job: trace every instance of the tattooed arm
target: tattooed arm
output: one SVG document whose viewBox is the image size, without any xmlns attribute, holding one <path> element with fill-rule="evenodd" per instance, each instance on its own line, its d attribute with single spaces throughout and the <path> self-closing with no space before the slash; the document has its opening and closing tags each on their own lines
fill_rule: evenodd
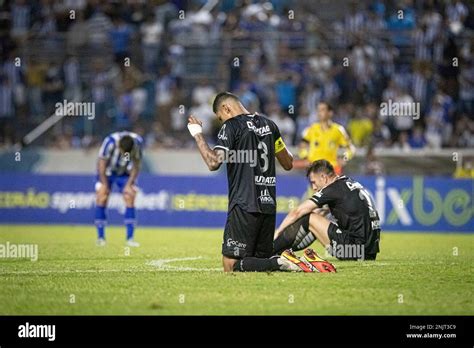
<svg viewBox="0 0 474 348">
<path fill-rule="evenodd" d="M 224 151 L 220 149 L 214 150 L 210 148 L 205 139 L 202 133 L 202 122 L 193 116 L 191 115 L 188 120 L 188 128 L 191 134 L 194 138 L 198 147 L 200 153 L 204 161 L 208 167 L 210 171 L 214 171 L 218 169 L 221 165 L 224 157 Z"/>
</svg>

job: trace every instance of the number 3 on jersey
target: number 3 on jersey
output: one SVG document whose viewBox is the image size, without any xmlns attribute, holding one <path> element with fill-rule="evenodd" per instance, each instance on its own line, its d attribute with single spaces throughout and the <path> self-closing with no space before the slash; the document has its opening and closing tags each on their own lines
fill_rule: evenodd
<svg viewBox="0 0 474 348">
<path fill-rule="evenodd" d="M 259 161 L 261 170 L 262 172 L 263 173 L 267 171 L 269 166 L 268 152 L 268 148 L 266 144 L 265 143 L 261 141 L 262 142 L 259 142 L 257 147 L 259 151 L 258 151 L 259 153 L 260 158 L 263 160 L 263 166 L 261 165 L 261 161 Z M 261 149 L 262 152 L 260 152 Z"/>
</svg>

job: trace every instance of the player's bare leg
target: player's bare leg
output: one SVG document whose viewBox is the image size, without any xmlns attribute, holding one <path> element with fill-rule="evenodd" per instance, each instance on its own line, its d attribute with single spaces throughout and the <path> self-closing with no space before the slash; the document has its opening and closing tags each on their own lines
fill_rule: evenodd
<svg viewBox="0 0 474 348">
<path fill-rule="evenodd" d="M 229 258 L 223 255 L 222 260 L 224 271 L 225 272 L 233 272 L 234 266 L 237 261 L 236 259 Z"/>
<path fill-rule="evenodd" d="M 107 203 L 109 195 L 110 190 L 106 186 L 101 184 L 97 190 L 96 191 L 96 204 L 101 206 L 105 206 Z"/>
<path fill-rule="evenodd" d="M 134 207 L 134 204 L 136 196 L 136 192 L 135 190 L 131 190 L 123 193 L 123 197 L 126 207 L 129 208 Z"/>
<path fill-rule="evenodd" d="M 127 185 L 123 191 L 123 197 L 126 207 L 125 216 L 124 220 L 127 232 L 127 245 L 133 247 L 138 247 L 139 243 L 135 242 L 133 239 L 134 232 L 134 228 L 136 223 L 135 210 L 134 204 L 136 196 L 137 191 L 135 187 Z"/>
<path fill-rule="evenodd" d="M 274 254 L 280 254 L 287 249 L 291 249 L 294 251 L 302 250 L 308 247 L 317 239 L 319 239 L 316 233 L 319 232 L 312 232 L 312 230 L 317 231 L 318 227 L 311 228 L 310 222 L 312 219 L 314 225 L 318 225 L 318 220 L 315 218 L 310 219 L 314 215 L 320 216 L 329 221 L 326 217 L 330 212 L 328 208 L 316 208 L 313 212 L 300 218 L 294 223 L 283 230 L 275 239 L 273 243 L 274 247 Z M 324 236 L 322 240 L 326 240 Z M 324 231 L 318 231 L 322 233 Z"/>
<path fill-rule="evenodd" d="M 321 244 L 326 248 L 330 246 L 330 240 L 328 234 L 328 229 L 331 221 L 324 216 L 317 212 L 311 213 L 309 221 L 309 229 L 314 235 Z"/>
<path fill-rule="evenodd" d="M 96 184 L 96 207 L 95 220 L 95 224 L 97 228 L 98 235 L 97 246 L 105 246 L 105 235 L 106 215 L 105 211 L 110 191 L 108 187 L 100 183 Z"/>
</svg>

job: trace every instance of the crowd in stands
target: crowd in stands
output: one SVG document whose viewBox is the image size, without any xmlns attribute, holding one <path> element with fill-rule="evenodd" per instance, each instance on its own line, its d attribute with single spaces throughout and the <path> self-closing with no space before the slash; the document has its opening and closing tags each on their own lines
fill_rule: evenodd
<svg viewBox="0 0 474 348">
<path fill-rule="evenodd" d="M 61 148 L 96 146 L 106 134 L 118 129 L 129 129 L 142 134 L 148 147 L 181 148 L 192 145 L 186 130 L 186 117 L 191 113 L 204 121 L 204 131 L 211 141 L 219 128 L 210 106 L 217 91 L 228 90 L 237 94 L 249 110 L 265 114 L 277 123 L 287 143 L 298 144 L 303 129 L 318 119 L 316 109 L 319 101 L 330 102 L 334 108 L 334 120 L 347 128 L 356 147 L 394 147 L 406 152 L 415 148 L 474 147 L 474 6 L 465 0 L 381 0 L 350 2 L 344 11 L 334 13 L 335 21 L 323 17 L 316 1 L 275 0 L 271 1 L 225 0 L 216 2 L 200 0 L 150 1 L 131 0 L 111 1 L 87 0 L 13 0 L 0 3 L 0 146 L 8 146 L 17 142 L 29 131 L 55 112 L 55 104 L 63 101 L 94 102 L 95 118 L 67 117 L 39 140 L 37 144 Z M 419 116 L 383 115 L 380 104 L 389 103 L 414 103 L 419 106 Z"/>
</svg>

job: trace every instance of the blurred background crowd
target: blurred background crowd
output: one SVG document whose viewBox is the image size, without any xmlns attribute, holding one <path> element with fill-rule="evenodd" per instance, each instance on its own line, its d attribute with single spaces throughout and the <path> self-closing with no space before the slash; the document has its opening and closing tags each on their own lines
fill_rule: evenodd
<svg viewBox="0 0 474 348">
<path fill-rule="evenodd" d="M 217 91 L 228 90 L 238 94 L 247 108 L 265 114 L 278 124 L 287 143 L 298 144 L 303 129 L 318 119 L 316 109 L 318 101 L 329 101 L 335 109 L 334 120 L 345 126 L 356 146 L 387 147 L 409 151 L 413 148 L 474 147 L 474 6 L 472 2 L 460 0 L 375 0 L 371 1 L 251 0 L 100 1 L 96 0 L 13 0 L 0 2 L 0 146 L 10 146 L 55 112 L 55 104 L 64 100 L 95 103 L 95 118 L 68 116 L 37 141 L 38 145 L 62 148 L 95 146 L 106 134 L 119 129 L 128 129 L 142 134 L 148 147 L 181 148 L 193 145 L 186 129 L 187 116 L 191 113 L 205 122 L 204 132 L 212 141 L 218 129 L 211 107 L 212 100 Z M 380 106 L 383 101 L 420 103 L 420 118 L 382 116 Z"/>
</svg>

